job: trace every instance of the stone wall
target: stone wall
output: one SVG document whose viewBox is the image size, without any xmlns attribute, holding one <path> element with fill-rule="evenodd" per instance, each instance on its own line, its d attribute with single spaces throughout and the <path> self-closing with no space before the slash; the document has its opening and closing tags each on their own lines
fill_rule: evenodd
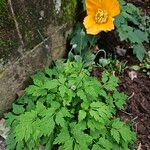
<svg viewBox="0 0 150 150">
<path fill-rule="evenodd" d="M 10 108 L 12 103 L 16 97 L 16 93 L 24 89 L 28 82 L 30 76 L 36 72 L 43 69 L 47 65 L 49 65 L 51 61 L 50 57 L 51 53 L 53 59 L 57 59 L 63 57 L 65 54 L 65 50 L 66 40 L 64 34 L 69 30 L 71 26 L 72 20 L 64 20 L 64 10 L 66 10 L 65 1 L 66 0 L 12 0 L 12 5 L 17 22 L 19 27 L 20 33 L 22 37 L 22 43 L 20 40 L 16 26 L 9 4 L 7 4 L 8 20 L 11 22 L 5 25 L 7 26 L 0 26 L 0 36 L 1 37 L 0 43 L 6 43 L 6 45 L 4 46 L 0 44 L 0 116 Z M 70 3 L 70 6 L 75 8 L 76 3 L 72 2 L 76 0 L 71 0 Z M 12 43 L 18 42 L 15 46 L 8 45 L 8 43 Z M 3 32 L 7 31 L 7 37 Z M 8 31 L 9 24 L 10 24 L 12 25 Z"/>
</svg>

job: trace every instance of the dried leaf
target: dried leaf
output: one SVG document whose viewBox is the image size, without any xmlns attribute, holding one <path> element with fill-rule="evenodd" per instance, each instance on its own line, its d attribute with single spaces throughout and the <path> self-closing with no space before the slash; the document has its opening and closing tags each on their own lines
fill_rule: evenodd
<svg viewBox="0 0 150 150">
<path fill-rule="evenodd" d="M 131 72 L 128 72 L 128 74 L 131 80 L 134 80 L 134 78 L 137 78 L 137 72 L 133 71 L 129 71 Z"/>
</svg>

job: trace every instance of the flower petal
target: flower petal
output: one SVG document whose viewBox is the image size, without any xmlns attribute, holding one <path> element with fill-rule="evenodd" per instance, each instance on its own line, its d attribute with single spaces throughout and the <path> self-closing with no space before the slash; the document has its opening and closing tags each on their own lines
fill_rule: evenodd
<svg viewBox="0 0 150 150">
<path fill-rule="evenodd" d="M 113 23 L 114 20 L 115 19 L 109 16 L 107 22 L 102 24 L 99 24 L 99 29 L 100 27 L 101 31 L 109 31 L 114 30 L 115 26 L 114 28 L 114 21 Z"/>
<path fill-rule="evenodd" d="M 85 0 L 85 2 L 87 13 L 88 15 L 93 14 L 95 14 L 96 11 L 101 8 L 102 4 L 101 6 L 101 0 Z"/>
<path fill-rule="evenodd" d="M 109 15 L 113 16 L 112 17 L 116 16 L 120 14 L 120 5 L 118 1 L 119 0 L 101 0 L 101 5 L 103 6 L 100 6 L 104 8 L 102 9 L 106 9 L 104 10 L 108 11 Z"/>
<path fill-rule="evenodd" d="M 107 22 L 102 24 L 96 24 L 98 23 L 94 22 L 94 18 L 92 22 L 91 23 L 91 18 L 88 16 L 87 16 L 84 21 L 84 23 L 87 33 L 90 34 L 95 35 L 102 31 L 107 31 L 105 32 L 110 31 L 114 29 L 114 25 L 113 20 L 115 20 L 111 17 L 108 18 Z M 90 25 L 88 24 L 90 21 Z"/>
<path fill-rule="evenodd" d="M 90 16 L 86 16 L 84 19 L 84 22 L 83 23 L 85 27 L 85 28 L 89 28 L 95 25 L 96 22 L 95 21 L 93 16 L 92 15 L 88 15 Z"/>
</svg>

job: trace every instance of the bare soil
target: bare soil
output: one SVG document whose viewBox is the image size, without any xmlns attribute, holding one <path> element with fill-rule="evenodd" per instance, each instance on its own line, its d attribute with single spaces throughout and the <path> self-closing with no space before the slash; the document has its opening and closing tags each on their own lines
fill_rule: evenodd
<svg viewBox="0 0 150 150">
<path fill-rule="evenodd" d="M 137 134 L 137 146 L 141 145 L 141 149 L 139 150 L 150 150 L 150 79 L 144 74 L 139 72 L 138 74 L 138 78 L 136 78 L 132 81 L 126 74 L 124 77 L 121 77 L 119 89 L 124 92 L 130 97 L 127 103 L 126 107 L 124 111 L 119 111 L 118 114 L 120 118 L 124 121 L 129 122 L 131 123 L 132 121 L 134 129 Z"/>
</svg>

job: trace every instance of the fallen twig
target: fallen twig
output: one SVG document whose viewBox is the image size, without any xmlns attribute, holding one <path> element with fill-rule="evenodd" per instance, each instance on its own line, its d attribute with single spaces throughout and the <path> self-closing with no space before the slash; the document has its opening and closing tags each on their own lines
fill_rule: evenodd
<svg viewBox="0 0 150 150">
<path fill-rule="evenodd" d="M 120 111 L 130 116 L 131 116 L 133 115 L 125 111 L 121 110 Z"/>
<path fill-rule="evenodd" d="M 133 92 L 129 98 L 127 99 L 129 100 L 133 97 L 135 93 Z"/>
</svg>

